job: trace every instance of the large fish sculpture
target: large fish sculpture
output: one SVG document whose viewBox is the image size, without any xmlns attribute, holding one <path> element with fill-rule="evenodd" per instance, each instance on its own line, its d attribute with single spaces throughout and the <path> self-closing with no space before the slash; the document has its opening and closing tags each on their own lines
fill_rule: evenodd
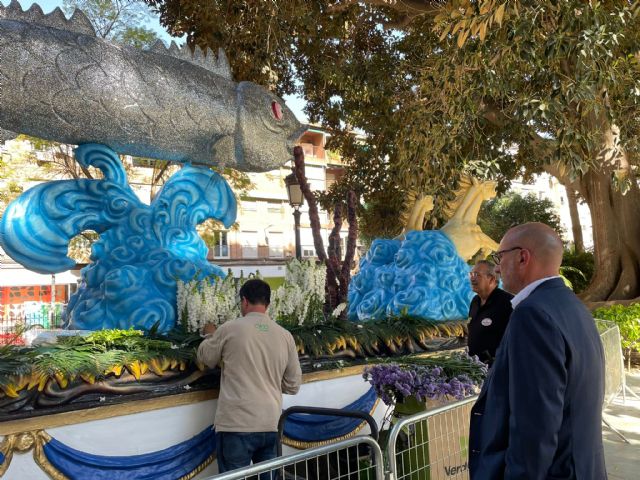
<svg viewBox="0 0 640 480">
<path fill-rule="evenodd" d="M 78 9 L 69 20 L 58 7 L 46 16 L 36 4 L 24 12 L 19 3 L 14 0 L 6 7 L 0 6 L 0 141 L 24 134 L 69 144 L 101 143 L 118 153 L 171 161 L 227 166 L 246 171 L 267 171 L 278 167 L 291 157 L 293 146 L 305 129 L 281 99 L 256 84 L 233 81 L 228 62 L 222 50 L 216 56 L 209 50 L 179 48 L 173 43 L 168 50 L 160 40 L 150 51 L 115 44 L 98 37 L 86 16 Z"/>
</svg>

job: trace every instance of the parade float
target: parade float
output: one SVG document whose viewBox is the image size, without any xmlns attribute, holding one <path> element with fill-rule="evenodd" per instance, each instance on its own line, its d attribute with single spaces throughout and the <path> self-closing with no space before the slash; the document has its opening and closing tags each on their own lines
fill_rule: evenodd
<svg viewBox="0 0 640 480">
<path fill-rule="evenodd" d="M 224 178 L 212 169 L 224 165 L 246 171 L 269 171 L 291 158 L 293 146 L 304 129 L 281 99 L 255 84 L 233 81 L 225 55 L 159 44 L 145 51 L 113 44 L 96 37 L 89 21 L 79 10 L 68 20 L 58 8 L 46 16 L 36 4 L 25 12 L 16 1 L 0 9 L 0 64 L 2 69 L 0 128 L 3 141 L 21 133 L 78 146 L 73 154 L 80 165 L 99 169 L 103 178 L 51 181 L 30 189 L 9 205 L 0 223 L 0 246 L 21 265 L 40 273 L 63 272 L 75 264 L 66 254 L 70 239 L 88 228 L 101 235 L 92 250 L 91 262 L 82 272 L 82 283 L 65 308 L 66 331 L 38 337 L 31 346 L 0 346 L 0 478 L 146 478 L 183 479 L 215 473 L 215 433 L 212 427 L 220 370 L 208 371 L 196 362 L 195 351 L 201 339 L 197 331 L 203 323 L 230 321 L 238 314 L 234 299 L 240 283 L 206 260 L 206 247 L 195 227 L 210 217 L 229 227 L 236 217 L 236 198 Z M 299 395 L 285 396 L 284 407 L 300 405 L 350 409 L 370 413 L 381 424 L 395 398 L 385 395 L 385 382 L 365 367 L 392 357 L 438 352 L 438 364 L 458 365 L 446 373 L 432 362 L 416 395 L 418 399 L 465 395 L 479 384 L 463 375 L 473 360 L 443 356 L 442 351 L 463 348 L 467 307 L 472 296 L 466 262 L 476 253 L 497 247 L 475 224 L 481 201 L 495 194 L 494 184 L 471 180 L 463 184 L 451 204 L 451 220 L 440 231 L 421 231 L 422 220 L 432 206 L 429 196 L 415 204 L 405 234 L 394 240 L 374 240 L 348 290 L 348 303 L 327 315 L 324 303 L 326 272 L 314 264 L 291 263 L 284 286 L 273 292 L 271 315 L 294 335 L 305 375 Z M 291 451 L 367 432 L 361 420 L 323 419 L 297 415 L 287 420 L 283 441 Z M 150 205 L 143 204 L 130 189 L 119 157 L 123 153 L 185 164 L 168 180 Z M 403 372 L 411 362 L 404 357 L 397 363 Z"/>
</svg>

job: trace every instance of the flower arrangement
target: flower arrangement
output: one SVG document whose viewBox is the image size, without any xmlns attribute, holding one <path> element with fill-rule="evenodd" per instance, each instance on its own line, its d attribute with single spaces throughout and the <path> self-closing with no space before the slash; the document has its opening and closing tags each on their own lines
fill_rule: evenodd
<svg viewBox="0 0 640 480">
<path fill-rule="evenodd" d="M 322 264 L 317 264 L 312 260 L 305 260 L 301 261 L 294 259 L 287 264 L 284 284 L 272 292 L 269 313 L 270 317 L 285 325 L 318 324 L 324 322 L 323 308 L 325 297 L 326 267 Z"/>
<path fill-rule="evenodd" d="M 271 300 L 268 312 L 271 318 L 284 325 L 318 324 L 324 322 L 323 310 L 325 295 L 326 267 L 311 260 L 298 261 L 294 259 L 287 264 L 284 284 L 271 293 Z M 215 278 L 194 279 L 188 282 L 177 281 L 177 300 L 178 321 L 188 332 L 195 332 L 208 323 L 221 324 L 240 316 L 238 293 L 245 279 L 235 279 L 230 272 L 224 279 Z M 259 272 L 249 277 L 261 278 Z"/>
<path fill-rule="evenodd" d="M 237 298 L 240 282 L 236 281 L 230 272 L 225 278 L 205 278 L 201 280 L 194 279 L 188 282 L 177 281 L 177 303 L 178 321 L 189 333 L 198 331 L 205 325 L 211 323 L 218 325 L 240 316 L 239 302 Z"/>
<path fill-rule="evenodd" d="M 477 357 L 471 357 L 465 353 L 456 353 L 448 356 L 417 358 L 402 358 L 392 363 L 385 363 L 372 366 L 365 369 L 363 376 L 375 389 L 379 397 L 388 405 L 400 403 L 413 396 L 419 401 L 423 402 L 429 399 L 438 400 L 451 397 L 461 399 L 472 395 L 478 391 L 483 382 L 487 372 L 487 366 L 479 361 Z"/>
</svg>

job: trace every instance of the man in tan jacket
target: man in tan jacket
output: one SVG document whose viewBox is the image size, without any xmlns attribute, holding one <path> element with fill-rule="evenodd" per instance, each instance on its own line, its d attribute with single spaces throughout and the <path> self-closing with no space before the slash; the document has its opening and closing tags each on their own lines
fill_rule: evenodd
<svg viewBox="0 0 640 480">
<path fill-rule="evenodd" d="M 282 394 L 297 394 L 301 381 L 301 370 L 294 340 L 289 332 L 270 319 L 266 312 L 270 299 L 270 286 L 260 279 L 250 279 L 240 288 L 240 296 L 242 317 L 228 322 L 217 328 L 213 325 L 207 325 L 204 330 L 206 337 L 198 349 L 197 359 L 210 368 L 220 365 L 222 370 L 215 420 L 218 468 L 220 473 L 240 468 L 276 457 L 277 435 L 277 425 L 282 409 Z"/>
</svg>

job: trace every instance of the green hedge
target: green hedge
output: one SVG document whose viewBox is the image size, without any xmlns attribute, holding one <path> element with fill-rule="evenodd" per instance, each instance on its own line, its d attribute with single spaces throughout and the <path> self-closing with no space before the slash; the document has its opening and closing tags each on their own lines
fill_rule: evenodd
<svg viewBox="0 0 640 480">
<path fill-rule="evenodd" d="M 272 290 L 275 290 L 284 284 L 285 278 L 283 277 L 263 277 L 262 280 L 263 280 L 267 283 L 268 283 Z"/>
<path fill-rule="evenodd" d="M 621 337 L 622 348 L 628 352 L 632 350 L 640 352 L 640 303 L 635 303 L 627 306 L 623 305 L 615 305 L 599 308 L 593 311 L 593 318 L 613 321 L 619 326 Z"/>
</svg>

